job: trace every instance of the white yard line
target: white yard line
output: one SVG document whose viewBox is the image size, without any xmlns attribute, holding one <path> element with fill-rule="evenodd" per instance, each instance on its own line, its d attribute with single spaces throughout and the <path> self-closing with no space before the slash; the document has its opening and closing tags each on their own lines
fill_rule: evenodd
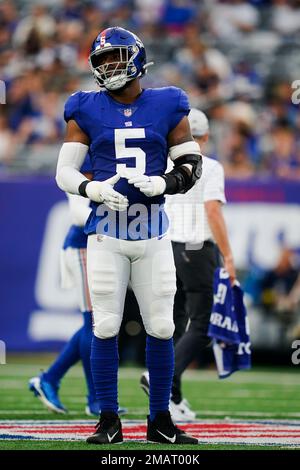
<svg viewBox="0 0 300 470">
<path fill-rule="evenodd" d="M 228 421 L 231 423 L 245 425 L 250 423 L 253 424 L 264 424 L 266 425 L 270 424 L 279 425 L 281 424 L 293 426 L 300 426 L 300 419 L 295 420 L 287 419 L 273 419 L 269 420 L 263 419 L 251 419 L 253 418 L 246 419 L 224 418 L 224 420 L 219 418 L 202 418 L 191 422 L 181 422 L 181 424 L 188 425 L 207 424 L 211 423 L 213 424 L 217 423 L 224 424 Z M 86 419 L 81 419 L 71 420 L 65 419 L 61 420 L 55 419 L 27 419 L 17 420 L 13 419 L 9 420 L 0 419 L 0 425 L 8 425 L 20 423 L 23 426 L 29 426 L 33 425 L 42 427 L 45 425 L 68 426 L 87 425 L 94 425 L 95 420 L 88 418 Z M 142 424 L 146 424 L 146 419 L 134 419 L 122 418 L 122 423 L 129 425 L 133 423 Z M 226 430 L 226 432 L 231 432 L 230 430 Z"/>
<path fill-rule="evenodd" d="M 230 418 L 231 416 L 266 417 L 264 418 L 273 417 L 283 417 L 280 419 L 282 422 L 282 418 L 300 418 L 300 411 L 278 412 L 273 412 L 263 411 L 259 412 L 242 410 L 244 411 L 212 410 L 195 410 L 200 419 L 202 416 L 219 416 L 224 417 L 224 419 Z M 41 410 L 23 410 L 19 411 L 13 410 L 0 410 L 0 415 L 20 415 L 24 416 L 29 415 L 41 415 L 54 416 L 56 414 Z M 129 410 L 128 415 L 138 416 L 139 415 L 146 415 L 148 409 L 141 409 Z M 70 411 L 66 416 L 78 416 L 84 414 L 84 410 L 80 411 Z M 58 419 L 57 422 L 61 422 Z"/>
</svg>

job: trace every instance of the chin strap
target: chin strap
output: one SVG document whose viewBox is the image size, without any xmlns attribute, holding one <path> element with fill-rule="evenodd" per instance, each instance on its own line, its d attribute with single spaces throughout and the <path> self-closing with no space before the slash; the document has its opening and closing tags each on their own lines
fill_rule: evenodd
<svg viewBox="0 0 300 470">
<path fill-rule="evenodd" d="M 144 73 L 146 74 L 147 72 L 147 68 L 155 64 L 154 63 L 153 61 L 150 62 L 146 63 L 143 67 Z"/>
</svg>

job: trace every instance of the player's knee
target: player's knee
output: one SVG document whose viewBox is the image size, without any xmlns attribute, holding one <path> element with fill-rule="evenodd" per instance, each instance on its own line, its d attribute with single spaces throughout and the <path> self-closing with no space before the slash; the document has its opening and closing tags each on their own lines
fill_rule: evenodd
<svg viewBox="0 0 300 470">
<path fill-rule="evenodd" d="M 120 322 L 118 317 L 116 316 L 111 316 L 109 317 L 103 318 L 96 320 L 95 319 L 94 328 L 94 335 L 99 338 L 102 339 L 107 339 L 115 336 L 118 335 L 120 327 Z"/>
<path fill-rule="evenodd" d="M 174 323 L 172 319 L 162 318 L 157 318 L 149 321 L 149 325 L 146 329 L 147 334 L 148 334 L 159 339 L 169 339 L 173 336 L 175 328 Z"/>
</svg>

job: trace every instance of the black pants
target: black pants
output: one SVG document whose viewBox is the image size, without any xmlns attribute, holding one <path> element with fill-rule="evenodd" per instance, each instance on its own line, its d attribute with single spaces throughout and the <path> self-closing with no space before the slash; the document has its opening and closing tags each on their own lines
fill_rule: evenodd
<svg viewBox="0 0 300 470">
<path fill-rule="evenodd" d="M 208 326 L 213 304 L 213 278 L 214 272 L 219 264 L 219 257 L 217 248 L 215 244 L 211 242 L 205 242 L 203 248 L 199 250 L 185 250 L 186 245 L 183 243 L 172 242 L 177 278 L 177 290 L 174 301 L 174 313 L 175 331 L 174 335 L 175 351 L 175 371 L 172 389 L 172 399 L 175 403 L 179 403 L 182 399 L 181 386 L 181 375 L 202 349 L 206 348 L 210 344 L 210 339 L 207 335 Z M 188 328 L 186 328 L 189 320 Z"/>
</svg>

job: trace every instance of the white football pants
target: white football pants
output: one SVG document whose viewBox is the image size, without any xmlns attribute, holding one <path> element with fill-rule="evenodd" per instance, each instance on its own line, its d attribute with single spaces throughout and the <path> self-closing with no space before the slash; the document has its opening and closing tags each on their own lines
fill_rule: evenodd
<svg viewBox="0 0 300 470">
<path fill-rule="evenodd" d="M 94 321 L 94 335 L 103 339 L 113 337 L 118 334 L 122 320 L 126 292 L 129 280 L 136 297 L 145 329 L 149 335 L 162 339 L 168 339 L 172 337 L 174 332 L 173 313 L 173 304 L 176 286 L 175 268 L 171 243 L 167 236 L 160 239 L 154 238 L 149 240 L 133 241 L 121 240 L 96 234 L 88 236 L 87 261 L 88 282 L 92 302 Z"/>
</svg>

